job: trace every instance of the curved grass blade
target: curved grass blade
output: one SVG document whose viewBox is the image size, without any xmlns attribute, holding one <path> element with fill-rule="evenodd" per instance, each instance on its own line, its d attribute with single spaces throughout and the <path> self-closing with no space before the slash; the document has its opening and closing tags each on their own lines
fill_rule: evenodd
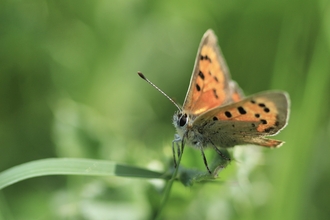
<svg viewBox="0 0 330 220">
<path fill-rule="evenodd" d="M 88 159 L 74 158 L 50 158 L 30 162 L 19 165 L 11 168 L 0 173 L 0 190 L 6 187 L 15 183 L 26 179 L 40 176 L 55 175 L 77 175 L 100 176 L 116 176 L 127 177 L 150 178 L 160 178 L 164 179 L 169 178 L 161 173 L 137 167 L 118 164 L 114 162 L 110 161 Z"/>
</svg>

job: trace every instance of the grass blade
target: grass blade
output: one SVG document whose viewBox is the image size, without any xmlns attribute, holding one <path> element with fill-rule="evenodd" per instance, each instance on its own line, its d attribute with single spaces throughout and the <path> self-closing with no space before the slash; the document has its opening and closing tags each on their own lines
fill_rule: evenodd
<svg viewBox="0 0 330 220">
<path fill-rule="evenodd" d="M 77 175 L 100 176 L 116 176 L 127 177 L 150 178 L 166 178 L 166 176 L 161 173 L 137 167 L 118 164 L 115 162 L 109 161 L 88 159 L 74 158 L 50 158 L 30 162 L 13 167 L 0 173 L 0 190 L 6 187 L 15 183 L 26 179 L 40 176 L 55 175 Z"/>
</svg>

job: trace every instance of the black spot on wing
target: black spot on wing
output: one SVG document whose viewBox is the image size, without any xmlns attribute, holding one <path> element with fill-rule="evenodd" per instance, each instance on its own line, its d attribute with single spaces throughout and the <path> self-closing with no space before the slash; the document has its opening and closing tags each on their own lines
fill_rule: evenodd
<svg viewBox="0 0 330 220">
<path fill-rule="evenodd" d="M 218 119 L 215 115 L 213 118 L 213 121 L 217 121 Z"/>
<path fill-rule="evenodd" d="M 267 132 L 271 132 L 269 131 L 276 129 L 273 127 L 268 127 L 270 128 L 267 128 L 263 131 Z"/>
<path fill-rule="evenodd" d="M 261 117 L 260 116 L 260 114 L 256 113 L 255 116 L 257 118 Z"/>
<path fill-rule="evenodd" d="M 228 110 L 227 112 L 226 110 L 225 115 L 227 118 L 231 118 L 232 116 L 232 115 Z"/>
<path fill-rule="evenodd" d="M 263 103 L 259 103 L 258 106 L 262 108 L 263 108 L 263 109 L 265 113 L 269 113 L 270 111 L 270 109 Z"/>
<path fill-rule="evenodd" d="M 199 85 L 197 83 L 196 86 L 197 91 L 200 91 L 201 89 Z"/>
<path fill-rule="evenodd" d="M 218 99 L 218 97 L 216 89 L 213 89 L 213 92 L 216 99 Z"/>
<path fill-rule="evenodd" d="M 262 124 L 267 124 L 267 121 L 264 119 L 262 119 L 260 120 Z"/>
<path fill-rule="evenodd" d="M 240 106 L 237 108 L 240 114 L 246 114 L 247 113 L 243 107 L 241 106 Z"/>
<path fill-rule="evenodd" d="M 205 56 L 201 55 L 200 59 L 203 60 L 207 60 L 211 63 L 212 62 L 210 58 L 206 55 Z"/>
<path fill-rule="evenodd" d="M 204 74 L 200 71 L 199 70 L 199 74 L 198 74 L 201 79 L 204 80 L 205 78 Z"/>
</svg>

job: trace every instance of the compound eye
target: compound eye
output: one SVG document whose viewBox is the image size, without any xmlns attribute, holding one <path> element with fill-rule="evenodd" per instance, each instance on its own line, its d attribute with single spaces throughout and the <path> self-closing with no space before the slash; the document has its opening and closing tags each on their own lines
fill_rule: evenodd
<svg viewBox="0 0 330 220">
<path fill-rule="evenodd" d="M 187 115 L 185 114 L 183 115 L 182 115 L 179 121 L 179 125 L 182 127 L 186 125 L 187 121 Z"/>
</svg>

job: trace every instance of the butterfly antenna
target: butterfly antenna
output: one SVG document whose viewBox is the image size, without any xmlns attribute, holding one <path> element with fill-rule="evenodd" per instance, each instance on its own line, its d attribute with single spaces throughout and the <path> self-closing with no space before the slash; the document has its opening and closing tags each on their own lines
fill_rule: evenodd
<svg viewBox="0 0 330 220">
<path fill-rule="evenodd" d="M 164 92 L 154 84 L 148 79 L 140 72 L 138 72 L 138 75 L 147 82 L 151 85 L 166 97 L 180 110 L 178 111 L 182 111 L 179 105 L 171 98 Z"/>
</svg>

